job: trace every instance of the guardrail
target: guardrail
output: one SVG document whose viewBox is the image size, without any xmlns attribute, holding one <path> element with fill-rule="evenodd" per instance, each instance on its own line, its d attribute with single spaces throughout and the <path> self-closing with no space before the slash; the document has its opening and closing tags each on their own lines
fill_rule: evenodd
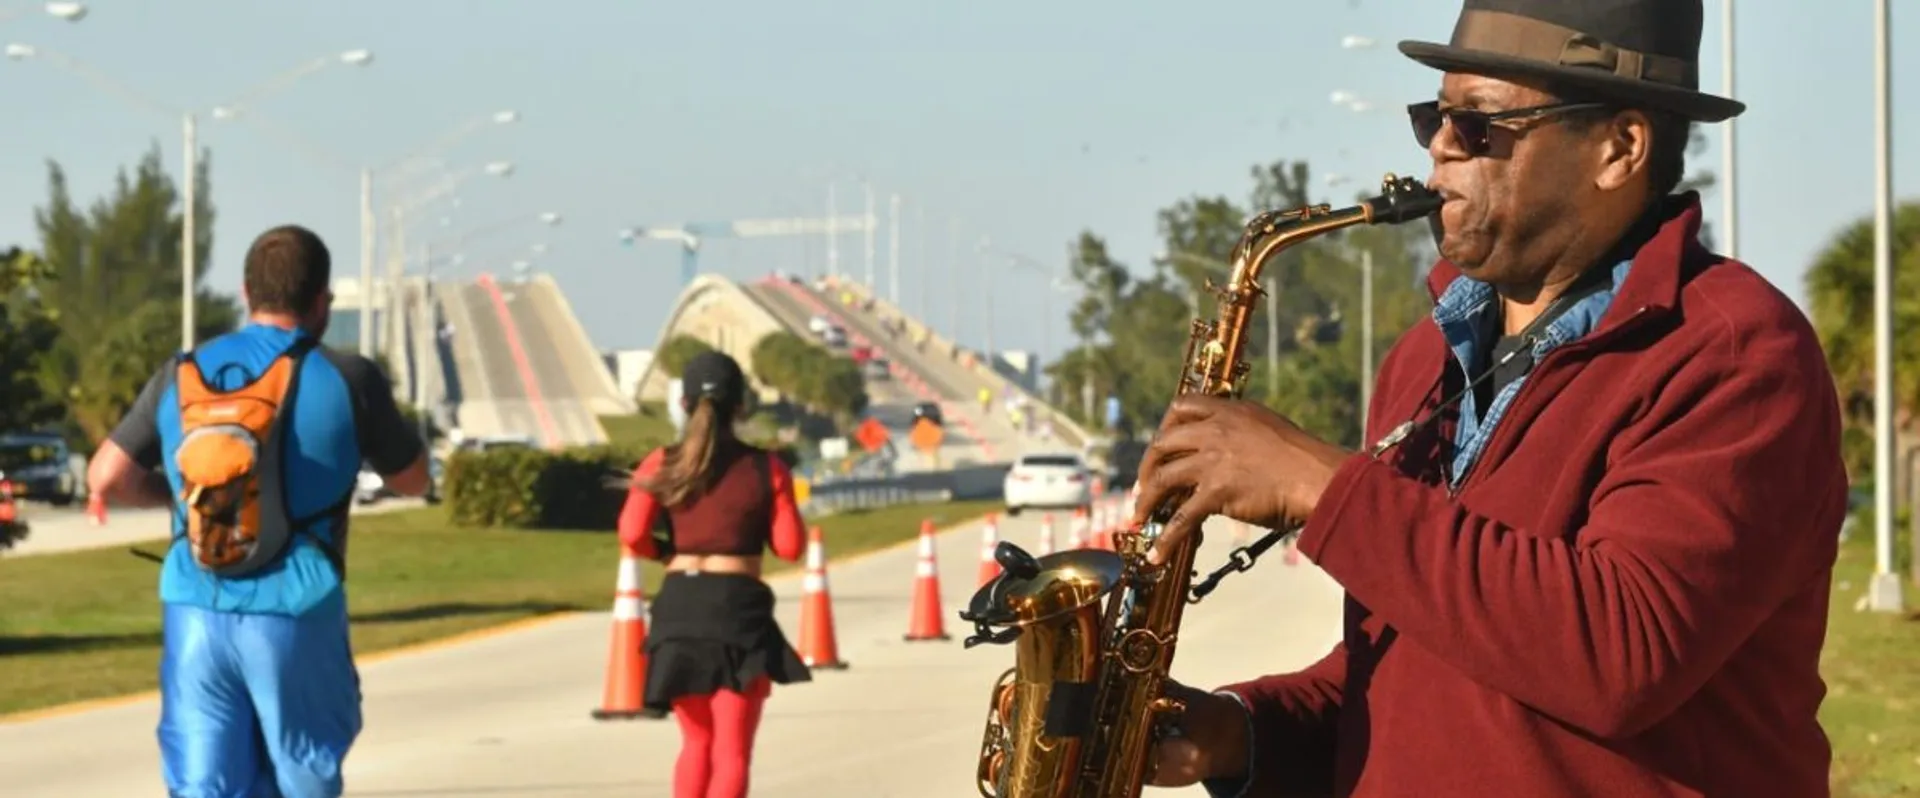
<svg viewBox="0 0 1920 798">
<path fill-rule="evenodd" d="M 1003 395 L 1010 391 L 1025 396 L 1030 403 L 1047 409 L 1057 434 L 1079 447 L 1104 440 L 1105 436 L 1094 434 L 1078 424 L 1067 414 L 1024 386 L 1010 380 L 979 358 L 972 357 L 970 350 L 941 335 L 930 326 L 889 302 L 868 287 L 852 281 L 830 276 L 823 280 L 831 289 L 849 292 L 864 302 L 871 301 L 873 307 L 905 321 L 909 337 L 925 336 L 929 351 L 946 356 L 995 389 L 996 394 Z"/>
<path fill-rule="evenodd" d="M 977 465 L 942 471 L 903 474 L 885 478 L 847 479 L 811 484 L 802 511 L 811 515 L 855 509 L 869 509 L 900 504 L 945 501 L 993 499 L 1002 496 L 1008 465 Z"/>
</svg>

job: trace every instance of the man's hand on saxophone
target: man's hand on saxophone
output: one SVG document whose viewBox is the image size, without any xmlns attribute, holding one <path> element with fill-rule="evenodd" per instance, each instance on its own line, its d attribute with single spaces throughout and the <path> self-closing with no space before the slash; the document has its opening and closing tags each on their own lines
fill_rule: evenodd
<svg viewBox="0 0 1920 798">
<path fill-rule="evenodd" d="M 1274 411 L 1253 402 L 1189 393 L 1175 399 L 1165 415 L 1160 430 L 1142 458 L 1139 474 L 1140 493 L 1131 525 L 1142 526 L 1163 501 L 1178 500 L 1178 508 L 1162 530 L 1148 559 L 1158 565 L 1172 548 L 1193 533 L 1212 514 L 1274 529 L 1303 522 L 1313 511 L 1327 482 L 1352 452 L 1317 439 Z"/>
<path fill-rule="evenodd" d="M 1249 771 L 1248 712 L 1233 697 L 1210 693 L 1168 680 L 1165 684 L 1167 695 L 1185 702 L 1186 707 L 1180 734 L 1160 741 L 1155 748 L 1151 784 L 1160 787 L 1184 787 L 1206 780 L 1243 778 Z"/>
</svg>

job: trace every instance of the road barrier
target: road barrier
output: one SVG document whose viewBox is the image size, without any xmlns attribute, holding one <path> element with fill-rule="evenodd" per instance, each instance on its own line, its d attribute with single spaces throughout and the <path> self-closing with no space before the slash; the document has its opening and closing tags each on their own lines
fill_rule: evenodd
<svg viewBox="0 0 1920 798">
<path fill-rule="evenodd" d="M 987 464 L 962 467 L 945 471 L 908 473 L 885 478 L 851 479 L 811 483 L 802 511 L 812 514 L 830 513 L 854 509 L 872 509 L 903 504 L 1001 498 L 1005 476 L 1011 466 Z"/>
</svg>

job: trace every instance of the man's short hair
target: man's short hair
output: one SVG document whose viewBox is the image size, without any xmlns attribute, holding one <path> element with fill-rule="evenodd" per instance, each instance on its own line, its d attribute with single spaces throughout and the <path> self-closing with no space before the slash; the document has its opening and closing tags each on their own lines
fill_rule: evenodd
<svg viewBox="0 0 1920 798">
<path fill-rule="evenodd" d="M 1663 197 L 1673 192 L 1683 180 L 1694 124 L 1684 117 L 1668 112 L 1639 108 L 1648 117 L 1651 129 L 1647 168 L 1650 192 L 1656 197 Z M 1588 112 L 1574 112 L 1566 122 L 1575 129 L 1587 129 L 1629 107 L 1607 97 L 1558 85 L 1549 87 L 1549 92 L 1562 102 L 1592 102 L 1608 106 Z"/>
<path fill-rule="evenodd" d="M 243 281 L 250 311 L 295 314 L 309 313 L 330 289 L 331 254 L 321 238 L 310 230 L 298 225 L 284 225 L 267 230 L 254 240 L 246 256 Z"/>
</svg>

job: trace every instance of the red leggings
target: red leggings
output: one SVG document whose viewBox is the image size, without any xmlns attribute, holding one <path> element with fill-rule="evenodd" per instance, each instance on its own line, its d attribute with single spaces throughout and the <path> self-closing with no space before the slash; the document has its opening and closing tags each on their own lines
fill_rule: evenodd
<svg viewBox="0 0 1920 798">
<path fill-rule="evenodd" d="M 683 745 L 676 764 L 674 778 L 674 798 L 743 798 L 747 795 L 753 745 L 764 702 L 770 692 L 770 683 L 765 676 L 750 685 L 744 694 L 722 689 L 710 696 L 680 698 L 673 701 L 673 708 L 682 732 Z"/>
</svg>

